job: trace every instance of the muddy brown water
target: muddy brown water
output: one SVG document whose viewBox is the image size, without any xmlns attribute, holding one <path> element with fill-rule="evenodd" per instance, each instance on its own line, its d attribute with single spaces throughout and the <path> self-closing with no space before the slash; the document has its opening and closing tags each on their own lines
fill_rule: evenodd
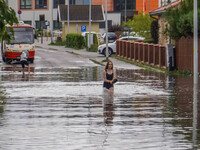
<svg viewBox="0 0 200 150">
<path fill-rule="evenodd" d="M 0 149 L 5 150 L 71 150 L 129 150 L 133 149 L 140 150 L 179 150 L 200 149 L 200 144 L 199 140 L 200 136 L 199 128 L 200 120 L 198 113 L 199 103 L 199 99 L 197 100 L 196 113 L 197 118 L 193 118 L 193 81 L 192 77 L 180 77 L 168 76 L 160 72 L 142 70 L 120 69 L 116 69 L 118 81 L 115 85 L 114 97 L 110 96 L 107 91 L 103 91 L 102 84 L 103 77 L 102 75 L 103 67 L 96 67 L 57 68 L 32 68 L 32 72 L 23 76 L 20 71 L 13 71 L 12 68 L 1 68 L 1 91 L 6 92 L 6 97 L 0 107 Z"/>
</svg>

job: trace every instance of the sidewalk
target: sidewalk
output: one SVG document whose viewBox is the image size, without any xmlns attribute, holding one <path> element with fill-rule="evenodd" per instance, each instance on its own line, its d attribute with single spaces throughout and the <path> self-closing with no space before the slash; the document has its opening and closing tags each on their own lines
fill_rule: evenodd
<svg viewBox="0 0 200 150">
<path fill-rule="evenodd" d="M 63 46 L 52 46 L 47 44 L 51 43 L 51 38 L 46 39 L 44 38 L 42 44 L 40 40 L 36 40 L 36 48 L 49 49 L 51 50 L 64 51 L 71 53 L 74 53 L 80 55 L 82 57 L 87 58 L 94 62 L 96 62 L 102 65 L 106 65 L 106 62 L 101 62 L 107 58 L 104 55 L 96 53 L 97 52 L 90 52 L 85 49 L 78 50 L 71 48 L 66 48 Z M 109 56 L 109 60 L 111 60 L 116 68 L 133 69 L 141 69 L 141 68 L 132 64 L 124 62 L 114 58 L 110 57 Z"/>
</svg>

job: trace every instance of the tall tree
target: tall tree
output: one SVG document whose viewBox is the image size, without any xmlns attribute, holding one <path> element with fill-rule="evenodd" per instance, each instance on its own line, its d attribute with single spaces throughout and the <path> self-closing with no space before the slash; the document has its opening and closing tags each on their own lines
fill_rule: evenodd
<svg viewBox="0 0 200 150">
<path fill-rule="evenodd" d="M 134 15 L 134 19 L 132 20 L 130 20 L 126 23 L 124 23 L 124 26 L 132 27 L 134 29 L 131 31 L 135 32 L 135 34 L 143 37 L 150 38 L 151 38 L 151 24 L 154 19 L 152 18 L 147 14 L 143 14 L 143 12 L 140 12 L 138 15 Z"/>
<path fill-rule="evenodd" d="M 188 37 L 193 35 L 193 27 L 194 29 L 193 20 L 193 0 L 185 0 L 181 2 L 179 7 L 173 8 L 168 8 L 164 14 L 163 15 L 166 20 L 167 24 L 166 23 L 166 28 L 164 32 L 165 36 L 169 36 L 173 39 L 178 39 L 182 36 Z M 198 3 L 198 25 L 199 31 L 198 31 L 200 34 L 200 3 Z"/>
<path fill-rule="evenodd" d="M 18 19 L 17 19 L 15 11 L 10 7 L 6 4 L 5 0 L 0 0 L 0 40 L 5 39 L 9 41 L 11 37 L 9 33 L 8 35 L 8 32 L 14 33 L 13 32 L 12 28 L 9 28 L 9 26 L 7 31 L 6 29 L 6 25 L 10 25 L 10 26 L 14 24 L 14 23 L 18 23 Z"/>
</svg>

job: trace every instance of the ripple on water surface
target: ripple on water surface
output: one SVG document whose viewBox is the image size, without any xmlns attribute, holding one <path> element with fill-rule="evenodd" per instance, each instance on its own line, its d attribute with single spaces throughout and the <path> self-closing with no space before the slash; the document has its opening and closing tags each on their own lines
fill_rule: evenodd
<svg viewBox="0 0 200 150">
<path fill-rule="evenodd" d="M 189 137 L 191 136 L 192 127 L 186 124 L 184 128 L 181 123 L 186 122 L 191 122 L 190 114 L 180 116 L 176 108 L 171 106 L 172 99 L 175 99 L 173 91 L 168 84 L 170 82 L 165 75 L 149 72 L 145 73 L 145 70 L 116 70 L 119 81 L 115 86 L 114 97 L 102 89 L 102 73 L 103 67 L 92 67 L 86 68 L 82 68 L 72 68 L 68 69 L 54 68 L 53 69 L 47 68 L 37 69 L 28 77 L 27 75 L 22 79 L 21 73 L 13 72 L 6 72 L 2 71 L 2 85 L 5 89 L 7 93 L 6 104 L 1 106 L 0 119 L 0 149 L 4 149 L 13 150 L 17 149 L 24 150 L 40 149 L 49 150 L 63 150 L 68 149 L 72 150 L 83 149 L 92 150 L 96 149 L 109 150 L 127 150 L 134 149 L 140 150 L 184 149 L 192 149 L 192 144 Z"/>
</svg>

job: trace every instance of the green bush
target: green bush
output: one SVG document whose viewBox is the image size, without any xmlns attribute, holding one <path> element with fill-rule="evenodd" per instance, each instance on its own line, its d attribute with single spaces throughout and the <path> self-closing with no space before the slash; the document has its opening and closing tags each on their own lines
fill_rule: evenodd
<svg viewBox="0 0 200 150">
<path fill-rule="evenodd" d="M 92 44 L 91 47 L 90 52 L 97 52 L 98 48 L 95 44 Z"/>
<path fill-rule="evenodd" d="M 77 49 L 81 49 L 84 48 L 85 43 L 84 42 L 84 37 L 82 35 L 73 33 L 69 33 L 71 34 L 67 34 L 66 37 L 66 45 L 64 46 Z"/>
<path fill-rule="evenodd" d="M 98 47 L 99 46 L 98 35 L 93 33 L 91 33 L 93 36 L 93 45 L 96 45 Z M 88 33 L 86 33 L 86 40 L 85 38 L 86 45 L 85 43 L 86 47 L 87 49 L 88 47 L 88 43 L 87 45 L 88 41 Z"/>
<path fill-rule="evenodd" d="M 150 38 L 148 39 L 146 39 L 141 42 L 148 43 L 154 43 L 154 40 Z"/>
<path fill-rule="evenodd" d="M 49 45 L 60 46 L 65 46 L 66 44 L 67 43 L 59 40 L 56 40 L 56 41 L 49 44 Z"/>
</svg>

